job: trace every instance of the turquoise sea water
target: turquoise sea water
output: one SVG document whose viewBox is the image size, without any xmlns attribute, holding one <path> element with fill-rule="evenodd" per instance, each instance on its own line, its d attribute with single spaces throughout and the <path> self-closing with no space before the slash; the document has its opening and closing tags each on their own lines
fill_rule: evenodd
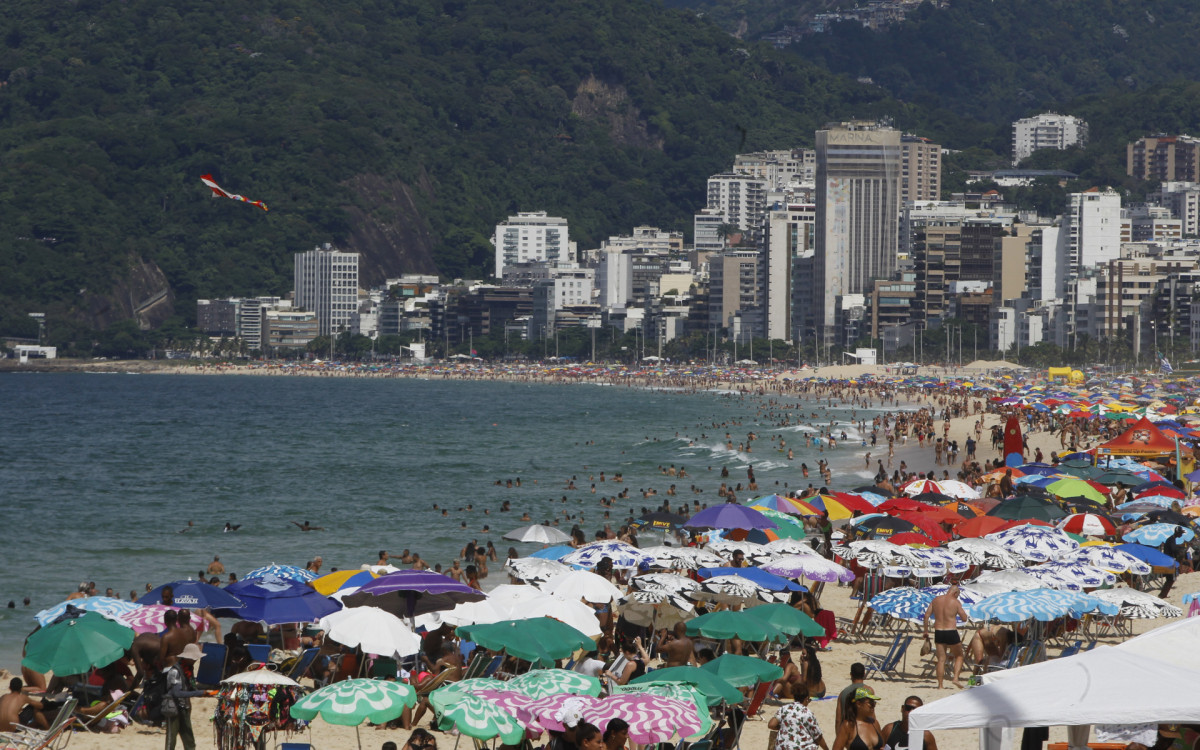
<svg viewBox="0 0 1200 750">
<path fill-rule="evenodd" d="M 557 512 L 584 513 L 587 537 L 604 524 L 599 499 L 628 486 L 631 496 L 611 510 L 614 529 L 628 514 L 661 503 L 671 481 L 679 485 L 679 501 L 715 503 L 721 465 L 729 467 L 731 483 L 745 482 L 747 462 L 753 463 L 762 495 L 775 490 L 775 481 L 803 486 L 798 465 L 816 465 L 815 453 L 800 446 L 802 429 L 760 424 L 755 413 L 764 400 L 717 392 L 687 393 L 608 386 L 337 378 L 95 374 L 16 374 L 0 378 L 0 607 L 15 600 L 17 609 L 0 609 L 0 665 L 14 670 L 34 612 L 60 602 L 84 580 L 121 592 L 196 574 L 218 554 L 228 570 L 240 573 L 271 562 L 301 565 L 320 554 L 327 570 L 373 563 L 382 548 L 396 555 L 406 547 L 446 566 L 467 540 L 494 541 L 502 559 L 510 543 L 501 539 L 527 509 L 539 523 Z M 836 452 L 834 487 L 846 488 L 866 483 L 860 450 Z M 751 455 L 726 450 L 723 428 L 710 425 L 731 420 L 743 423 L 729 428 L 735 447 L 751 429 L 760 434 Z M 588 477 L 623 472 L 624 484 L 599 483 L 593 496 Z M 782 434 L 797 452 L 791 464 L 769 439 Z M 658 466 L 686 466 L 690 479 L 668 479 Z M 289 522 L 306 520 L 324 531 L 302 532 Z M 519 477 L 523 486 L 509 489 L 493 483 Z M 652 487 L 661 494 L 644 500 L 639 489 Z M 236 533 L 222 533 L 225 522 L 242 525 Z M 504 579 L 497 565 L 485 585 Z M 516 545 L 523 556 L 539 546 Z M 574 475 L 577 491 L 563 488 Z M 432 507 L 450 508 L 445 518 Z M 499 512 L 507 499 L 513 512 Z"/>
</svg>

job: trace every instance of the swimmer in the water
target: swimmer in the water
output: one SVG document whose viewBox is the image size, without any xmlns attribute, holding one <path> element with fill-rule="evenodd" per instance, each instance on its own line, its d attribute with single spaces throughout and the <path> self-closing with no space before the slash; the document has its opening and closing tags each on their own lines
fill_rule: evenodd
<svg viewBox="0 0 1200 750">
<path fill-rule="evenodd" d="M 303 524 L 293 521 L 290 522 L 295 525 L 303 531 L 324 530 L 323 527 L 315 526 L 310 525 L 309 521 L 305 520 Z"/>
</svg>

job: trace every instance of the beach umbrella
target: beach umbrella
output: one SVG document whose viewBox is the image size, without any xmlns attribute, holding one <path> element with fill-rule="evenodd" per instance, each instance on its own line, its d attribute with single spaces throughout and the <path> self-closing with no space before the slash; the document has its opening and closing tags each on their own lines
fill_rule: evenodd
<svg viewBox="0 0 1200 750">
<path fill-rule="evenodd" d="M 1120 615 L 1125 617 L 1139 619 L 1152 619 L 1160 617 L 1170 618 L 1183 617 L 1183 610 L 1160 598 L 1144 592 L 1125 587 L 1120 587 L 1093 591 L 1091 595 L 1120 607 Z"/>
<path fill-rule="evenodd" d="M 797 540 L 804 539 L 806 535 L 803 521 L 793 515 L 757 506 L 751 506 L 778 525 L 775 529 L 760 530 L 758 529 L 746 531 L 737 530 L 730 533 L 745 534 L 747 539 L 765 542 L 783 538 Z"/>
<path fill-rule="evenodd" d="M 935 493 L 954 496 L 951 493 L 944 491 L 942 484 L 937 481 L 925 479 L 917 479 L 906 483 L 900 487 L 902 493 L 911 497 L 923 493 Z"/>
<path fill-rule="evenodd" d="M 932 504 L 921 502 L 906 496 L 889 499 L 877 506 L 875 510 L 890 514 L 894 511 L 912 511 L 931 510 L 938 507 L 936 504 Z"/>
<path fill-rule="evenodd" d="M 700 589 L 699 581 L 684 576 L 666 573 L 651 573 L 637 576 L 630 581 L 633 586 L 640 589 L 659 589 L 672 593 L 682 593 Z"/>
<path fill-rule="evenodd" d="M 847 545 L 847 554 L 865 568 L 875 568 L 888 565 L 909 565 L 919 567 L 923 560 L 913 548 L 880 540 L 861 540 L 852 542 Z"/>
<path fill-rule="evenodd" d="M 1027 495 L 1023 495 L 1004 500 L 987 512 L 988 516 L 1009 520 L 1035 519 L 1050 522 L 1056 521 L 1069 515 L 1056 504 L 1048 500 Z"/>
<path fill-rule="evenodd" d="M 748 500 L 743 504 L 761 511 L 765 509 L 792 515 L 806 515 L 811 514 L 811 506 L 806 507 L 801 505 L 802 501 L 798 501 L 775 494 L 774 494 Z"/>
<path fill-rule="evenodd" d="M 990 596 L 999 593 L 1014 591 L 1024 591 L 1044 588 L 1044 582 L 1022 570 L 1012 569 L 995 571 L 987 571 L 971 581 L 972 589 L 986 596 Z"/>
<path fill-rule="evenodd" d="M 421 617 L 435 617 L 439 623 L 456 627 L 464 625 L 483 624 L 496 622 L 513 618 L 512 611 L 490 598 L 476 602 L 464 602 L 451 609 L 425 615 Z"/>
<path fill-rule="evenodd" d="M 709 543 L 706 548 L 710 553 L 714 553 L 726 559 L 731 559 L 734 552 L 742 552 L 747 559 L 765 558 L 774 557 L 766 545 L 746 540 L 721 539 Z"/>
<path fill-rule="evenodd" d="M 876 505 L 865 497 L 856 493 L 833 492 L 823 495 L 814 495 L 804 500 L 816 508 L 820 508 L 819 500 L 825 503 L 825 510 L 828 511 L 831 519 L 837 520 L 842 514 L 835 515 L 831 504 L 843 509 L 850 514 L 854 512 L 869 513 L 876 511 Z"/>
<path fill-rule="evenodd" d="M 513 715 L 479 695 L 454 691 L 441 692 L 446 688 L 440 688 L 430 694 L 431 703 L 439 717 L 438 726 L 443 731 L 454 728 L 462 735 L 485 741 L 497 737 L 506 745 L 518 745 L 525 737 L 525 727 Z M 435 701 L 433 696 L 438 696 L 440 700 Z"/>
<path fill-rule="evenodd" d="M 771 591 L 745 578 L 731 575 L 713 577 L 702 582 L 699 590 L 690 594 L 693 599 L 712 600 L 730 603 L 746 603 L 757 600 L 768 601 L 774 601 L 774 596 Z"/>
<path fill-rule="evenodd" d="M 1027 567 L 1021 570 L 1038 578 L 1053 588 L 1065 588 L 1074 590 L 1115 584 L 1116 577 L 1114 573 L 1080 562 L 1055 561 Z M 1063 585 L 1054 585 L 1057 580 Z"/>
<path fill-rule="evenodd" d="M 949 495 L 956 498 L 966 500 L 971 500 L 979 498 L 982 495 L 978 489 L 958 480 L 941 480 L 937 483 L 941 486 L 941 494 Z"/>
<path fill-rule="evenodd" d="M 549 669 L 536 669 L 508 680 L 504 685 L 505 690 L 514 691 L 535 699 L 546 697 L 550 695 L 567 693 L 599 696 L 602 691 L 601 683 L 597 678 L 564 669 L 551 668 Z"/>
<path fill-rule="evenodd" d="M 692 516 L 685 525 L 686 528 L 703 529 L 775 529 L 778 525 L 760 512 L 748 507 L 726 502 L 704 509 Z"/>
<path fill-rule="evenodd" d="M 681 738 L 691 737 L 701 733 L 703 726 L 694 705 L 667 697 L 645 694 L 616 694 L 585 707 L 582 712 L 584 720 L 604 731 L 612 720 L 621 719 L 629 725 L 628 735 L 632 741 L 643 745 L 667 742 L 677 736 Z"/>
<path fill-rule="evenodd" d="M 1027 525 L 1016 527 L 987 537 L 1027 560 L 1042 562 L 1055 558 L 1065 552 L 1078 548 L 1079 544 L 1059 530 L 1040 526 Z"/>
<path fill-rule="evenodd" d="M 680 595 L 657 589 L 632 591 L 621 600 L 621 615 L 634 624 L 645 627 L 660 627 L 669 629 L 679 622 L 684 622 L 698 615 L 692 603 Z"/>
<path fill-rule="evenodd" d="M 375 607 L 365 606 L 345 609 L 328 614 L 320 619 L 320 627 L 326 631 L 326 637 L 347 647 L 361 648 L 362 652 L 386 656 L 406 657 L 417 653 L 421 650 L 421 639 L 398 616 Z"/>
<path fill-rule="evenodd" d="M 511 715 L 525 728 L 527 733 L 537 736 L 542 734 L 543 729 L 532 709 L 535 699 L 523 694 L 506 689 L 472 690 L 473 695 L 484 699 Z M 506 688 L 506 683 L 498 683 Z"/>
<path fill-rule="evenodd" d="M 1047 486 L 1047 490 L 1060 497 L 1084 497 L 1102 506 L 1106 501 L 1105 495 L 1083 480 L 1075 478 L 1069 478 L 1057 481 Z"/>
<path fill-rule="evenodd" d="M 136 603 L 110 597 L 94 596 L 65 601 L 47 609 L 38 612 L 34 617 L 39 626 L 46 627 L 66 613 L 68 608 L 73 608 L 78 610 L 95 612 L 113 620 L 120 620 L 121 615 L 136 612 L 145 608 Z"/>
<path fill-rule="evenodd" d="M 563 722 L 573 717 L 577 720 L 583 720 L 582 712 L 585 708 L 599 702 L 599 698 L 584 694 L 561 693 L 548 695 L 537 699 L 532 699 L 528 706 L 530 711 L 540 726 L 555 731 L 562 731 L 566 728 Z"/>
<path fill-rule="evenodd" d="M 767 591 L 778 592 L 805 591 L 806 588 L 794 582 L 765 570 L 761 568 L 751 567 L 736 568 L 732 567 L 717 567 L 699 569 L 696 574 L 701 580 L 732 576 L 747 580 Z"/>
<path fill-rule="evenodd" d="M 365 721 L 382 724 L 400 717 L 405 708 L 414 707 L 418 701 L 414 688 L 406 683 L 369 679 L 351 679 L 324 686 L 305 696 L 292 705 L 289 711 L 292 717 L 304 721 L 313 721 L 318 715 L 329 724 L 356 727 L 356 738 L 358 734 L 357 728 Z M 357 742 L 361 749 L 361 737 Z"/>
<path fill-rule="evenodd" d="M 954 551 L 971 564 L 986 567 L 1003 569 L 1020 567 L 1024 562 L 1006 548 L 989 539 L 977 538 L 965 538 L 950 541 L 946 545 L 947 549 Z"/>
<path fill-rule="evenodd" d="M 783 632 L 763 620 L 747 616 L 746 612 L 738 612 L 730 610 L 722 610 L 702 615 L 687 622 L 686 626 L 688 635 L 719 639 L 739 638 L 744 641 L 782 641 L 788 638 Z"/>
<path fill-rule="evenodd" d="M 653 557 L 652 566 L 671 569 L 694 569 L 724 564 L 724 560 L 717 555 L 707 550 L 691 547 L 655 546 L 642 548 L 643 552 Z"/>
<path fill-rule="evenodd" d="M 855 574 L 848 569 L 823 557 L 804 554 L 779 558 L 763 566 L 762 569 L 773 574 L 789 578 L 800 578 L 827 583 L 837 581 L 845 583 L 854 580 Z"/>
<path fill-rule="evenodd" d="M 137 633 L 161 633 L 166 627 L 165 614 L 168 610 L 178 612 L 180 608 L 158 604 L 152 605 L 137 606 L 136 610 L 121 615 L 116 619 L 123 624 L 133 629 Z M 202 617 L 195 615 L 190 615 L 189 622 L 199 633 L 209 629 L 209 622 Z"/>
<path fill-rule="evenodd" d="M 696 667 L 684 666 L 656 669 L 630 681 L 631 685 L 643 685 L 659 683 L 682 683 L 696 688 L 710 706 L 722 703 L 737 704 L 745 701 L 745 696 L 722 678 Z"/>
<path fill-rule="evenodd" d="M 534 524 L 512 530 L 503 535 L 504 539 L 513 541 L 549 545 L 567 542 L 571 541 L 571 536 L 557 528 L 538 524 Z"/>
<path fill-rule="evenodd" d="M 508 613 L 506 619 L 528 619 L 550 617 L 588 635 L 595 635 L 603 631 L 595 609 L 579 600 L 570 600 L 544 592 L 533 586 L 505 584 L 494 588 L 488 595 L 488 600 L 497 609 Z"/>
<path fill-rule="evenodd" d="M 861 539 L 885 540 L 890 537 L 902 533 L 920 531 L 922 530 L 913 522 L 891 516 L 885 516 L 869 519 L 854 526 L 854 535 Z"/>
<path fill-rule="evenodd" d="M 255 569 L 243 575 L 242 580 L 256 578 L 277 578 L 300 583 L 307 583 L 317 578 L 316 574 L 304 568 L 290 565 L 280 565 L 273 563 L 269 565 Z"/>
<path fill-rule="evenodd" d="M 503 651 L 518 658 L 545 666 L 552 666 L 556 660 L 566 658 L 581 647 L 590 651 L 596 647 L 594 641 L 578 629 L 549 617 L 536 617 L 531 619 L 502 621 L 495 623 L 459 627 L 456 631 L 460 637 L 474 641 L 478 646 L 495 651 Z"/>
<path fill-rule="evenodd" d="M 911 511 L 903 511 L 895 513 L 896 518 L 913 524 L 915 528 L 923 534 L 936 542 L 948 541 L 950 537 L 939 524 L 945 521 L 949 521 L 951 516 L 956 523 L 966 520 L 956 514 L 944 512 L 938 513 L 939 509 L 931 512 Z M 893 534 L 889 538 L 893 538 L 899 534 Z"/>
<path fill-rule="evenodd" d="M 1049 589 L 1033 589 L 1035 590 L 997 593 L 972 606 L 965 608 L 972 619 L 987 620 L 998 620 L 1002 622 L 1020 622 L 1031 619 L 1046 622 L 1068 615 L 1077 619 L 1087 612 L 1096 611 L 1109 615 L 1118 614 L 1119 606 L 1082 593 Z"/>
<path fill-rule="evenodd" d="M 788 539 L 779 539 L 768 543 L 765 546 L 767 553 L 773 556 L 772 559 L 780 556 L 798 554 L 805 554 L 819 556 L 821 555 L 807 543 L 798 540 Z"/>
<path fill-rule="evenodd" d="M 351 589 L 355 590 L 378 577 L 372 570 L 355 570 L 351 569 L 333 572 L 308 581 L 308 585 L 319 593 L 328 596 L 345 589 Z"/>
<path fill-rule="evenodd" d="M 938 492 L 925 492 L 911 497 L 912 500 L 931 505 L 939 505 L 958 502 L 956 498 L 949 495 Z"/>
<path fill-rule="evenodd" d="M 606 604 L 621 597 L 622 592 L 604 577 L 591 572 L 590 571 L 572 571 L 558 575 L 539 585 L 543 591 L 568 599 L 578 599 L 597 604 Z"/>
<path fill-rule="evenodd" d="M 341 609 L 342 605 L 330 598 L 320 594 L 305 584 L 278 578 L 243 579 L 225 589 L 242 601 L 243 606 L 231 609 L 219 608 L 212 613 L 218 617 L 230 617 L 272 625 L 290 623 L 312 622 Z"/>
<path fill-rule="evenodd" d="M 462 602 L 482 600 L 486 597 L 484 593 L 442 574 L 427 570 L 404 570 L 384 575 L 362 586 L 358 591 L 343 597 L 343 603 L 347 606 L 375 606 L 402 617 L 412 618 L 420 614 L 449 609 Z"/>
<path fill-rule="evenodd" d="M 784 673 L 781 667 L 759 658 L 727 653 L 704 664 L 699 668 L 712 673 L 737 688 L 752 687 L 760 683 L 780 679 Z"/>
<path fill-rule="evenodd" d="M 1127 471 L 1110 469 L 1092 478 L 1092 480 L 1104 485 L 1112 486 L 1120 484 L 1129 487 L 1137 484 L 1141 484 L 1141 480 L 1137 475 Z"/>
<path fill-rule="evenodd" d="M 258 668 L 236 674 L 221 680 L 221 685 L 269 685 L 300 688 L 301 686 L 298 682 L 284 674 L 268 669 Z"/>
<path fill-rule="evenodd" d="M 604 558 L 609 558 L 614 568 L 623 569 L 635 569 L 645 565 L 652 564 L 654 558 L 638 548 L 623 542 L 612 540 L 605 540 L 591 543 L 579 548 L 562 558 L 561 562 L 570 565 L 575 565 L 588 569 L 596 567 Z"/>
<path fill-rule="evenodd" d="M 575 549 L 569 545 L 557 545 L 549 547 L 530 553 L 529 557 L 559 561 L 567 555 L 575 551 Z"/>
<path fill-rule="evenodd" d="M 1006 520 L 992 516 L 984 515 L 976 518 L 968 519 L 955 527 L 955 533 L 962 537 L 983 537 L 996 531 L 1004 525 Z"/>
<path fill-rule="evenodd" d="M 813 637 L 824 636 L 825 628 L 802 611 L 784 603 L 769 603 L 758 606 L 750 607 L 743 611 L 746 615 L 761 620 L 778 629 L 789 636 L 801 635 Z"/>
<path fill-rule="evenodd" d="M 242 606 L 242 602 L 232 594 L 221 588 L 199 581 L 190 580 L 175 581 L 155 587 L 138 599 L 138 604 L 162 604 L 162 593 L 164 589 L 170 587 L 173 593 L 170 605 L 194 609 L 208 608 L 237 609 Z"/>
<path fill-rule="evenodd" d="M 1173 538 L 1177 530 L 1184 531 L 1179 540 L 1184 542 L 1192 540 L 1195 536 L 1192 530 L 1179 525 L 1166 523 L 1153 523 L 1133 529 L 1122 537 L 1125 542 L 1135 542 L 1145 545 L 1155 547 L 1161 545 L 1169 539 Z"/>
<path fill-rule="evenodd" d="M 1104 545 L 1089 545 L 1063 554 L 1057 560 L 1065 562 L 1076 562 L 1089 565 L 1117 573 L 1129 572 L 1138 575 L 1148 575 L 1151 571 L 1151 566 L 1139 559 L 1115 547 Z"/>
<path fill-rule="evenodd" d="M 933 597 L 916 588 L 905 586 L 885 590 L 871 598 L 868 603 L 869 608 L 875 612 L 910 621 L 917 620 L 922 620 L 929 607 Z"/>
<path fill-rule="evenodd" d="M 632 525 L 636 527 L 643 528 L 659 529 L 666 531 L 671 531 L 681 528 L 686 523 L 687 518 L 681 515 L 664 511 L 654 511 L 644 515 L 633 521 Z"/>
<path fill-rule="evenodd" d="M 1055 528 L 1072 533 L 1094 536 L 1102 536 L 1115 534 L 1116 530 L 1112 521 L 1105 516 L 1093 513 L 1075 513 L 1059 521 Z"/>
<path fill-rule="evenodd" d="M 546 581 L 553 577 L 575 570 L 570 566 L 556 561 L 532 557 L 506 559 L 503 566 L 514 578 L 529 583 L 534 583 Z"/>
<path fill-rule="evenodd" d="M 1176 511 L 1170 510 L 1155 510 L 1146 513 L 1146 518 L 1149 522 L 1173 524 L 1187 528 L 1191 527 L 1195 519 Z"/>
<path fill-rule="evenodd" d="M 85 612 L 78 617 L 66 620 L 35 631 L 27 638 L 25 656 L 20 664 L 35 671 L 44 673 L 52 671 L 59 676 L 84 674 L 94 667 L 106 666 L 124 655 L 134 641 L 134 630 L 95 612 Z"/>
</svg>

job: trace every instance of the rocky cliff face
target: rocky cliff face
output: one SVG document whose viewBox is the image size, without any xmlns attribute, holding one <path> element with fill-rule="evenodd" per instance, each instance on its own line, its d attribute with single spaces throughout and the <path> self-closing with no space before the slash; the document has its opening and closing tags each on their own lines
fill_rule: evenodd
<svg viewBox="0 0 1200 750">
<path fill-rule="evenodd" d="M 127 261 L 126 269 L 107 292 L 97 293 L 87 292 L 84 296 L 80 312 L 83 319 L 94 328 L 102 329 L 115 322 L 131 318 L 137 321 L 140 328 L 145 330 L 158 326 L 174 313 L 174 295 L 166 276 L 156 264 L 139 256 L 131 256 Z"/>
<path fill-rule="evenodd" d="M 651 135 L 640 111 L 632 103 L 624 86 L 608 84 L 592 75 L 580 82 L 572 103 L 572 114 L 583 118 L 607 123 L 609 132 L 614 141 L 622 145 L 662 150 L 663 145 L 662 139 Z"/>
<path fill-rule="evenodd" d="M 359 198 L 355 205 L 343 206 L 352 228 L 349 237 L 339 244 L 340 251 L 360 253 L 360 286 L 367 288 L 404 273 L 436 274 L 438 270 L 432 254 L 434 240 L 430 227 L 420 212 L 415 199 L 419 194 L 432 195 L 433 190 L 424 172 L 415 187 L 394 178 L 385 178 L 378 175 L 360 174 L 345 183 Z"/>
</svg>

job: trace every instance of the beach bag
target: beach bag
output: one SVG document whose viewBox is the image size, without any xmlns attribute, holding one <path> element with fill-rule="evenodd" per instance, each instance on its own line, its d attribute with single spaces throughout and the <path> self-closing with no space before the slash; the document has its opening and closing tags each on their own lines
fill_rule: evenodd
<svg viewBox="0 0 1200 750">
<path fill-rule="evenodd" d="M 140 720 L 144 720 L 152 724 L 157 725 L 163 721 L 163 705 L 166 701 L 167 681 L 165 673 L 161 672 L 156 672 L 147 675 L 143 684 L 140 715 L 134 717 Z"/>
<path fill-rule="evenodd" d="M 160 711 L 161 715 L 165 718 L 175 718 L 181 713 L 178 701 L 173 698 L 168 697 L 164 697 L 161 704 Z"/>
</svg>

